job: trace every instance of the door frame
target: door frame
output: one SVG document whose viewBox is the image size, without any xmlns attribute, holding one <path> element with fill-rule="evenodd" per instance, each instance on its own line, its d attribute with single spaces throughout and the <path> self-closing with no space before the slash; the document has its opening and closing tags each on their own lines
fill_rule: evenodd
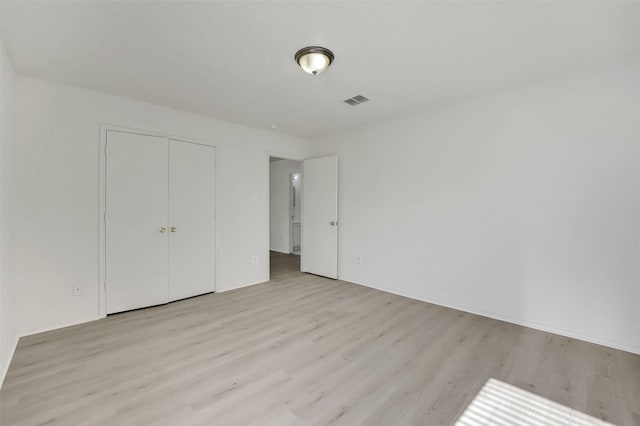
<svg viewBox="0 0 640 426">
<path fill-rule="evenodd" d="M 270 265 L 270 188 L 270 157 L 275 157 L 288 160 L 299 161 L 301 164 L 306 158 L 302 156 L 273 151 L 267 151 L 266 154 L 266 189 L 265 191 L 267 203 L 266 210 L 266 248 L 264 258 L 266 259 L 267 273 L 268 279 L 271 280 Z M 301 223 L 304 223 L 304 219 L 301 214 Z M 304 195 L 302 193 L 300 201 L 301 202 Z M 301 174 L 303 177 L 303 170 L 301 169 Z M 302 241 L 301 243 L 301 251 L 302 249 Z"/>
<path fill-rule="evenodd" d="M 182 142 L 207 146 L 215 148 L 215 211 L 214 224 L 215 234 L 214 243 L 215 263 L 214 292 L 217 291 L 217 286 L 219 270 L 218 254 L 219 240 L 218 224 L 219 210 L 219 163 L 220 154 L 216 143 L 204 141 L 158 132 L 138 129 L 105 123 L 100 123 L 99 128 L 99 214 L 98 218 L 99 226 L 99 295 L 98 300 L 99 314 L 100 318 L 106 317 L 106 227 L 105 219 L 106 215 L 106 153 L 107 131 L 115 131 L 140 135 L 161 137 Z"/>
<path fill-rule="evenodd" d="M 288 223 L 289 234 L 288 249 L 290 254 L 293 254 L 294 241 L 293 232 L 294 225 L 293 223 L 293 219 L 295 208 L 293 205 L 295 194 L 294 195 L 293 175 L 296 173 L 289 173 L 289 218 L 288 216 L 289 224 Z"/>
</svg>

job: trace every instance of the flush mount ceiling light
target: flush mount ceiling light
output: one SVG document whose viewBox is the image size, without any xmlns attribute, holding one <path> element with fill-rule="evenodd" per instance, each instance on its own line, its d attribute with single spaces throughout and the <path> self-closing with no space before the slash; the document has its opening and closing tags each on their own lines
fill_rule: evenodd
<svg viewBox="0 0 640 426">
<path fill-rule="evenodd" d="M 330 50 L 323 47 L 315 46 L 310 46 L 300 49 L 295 55 L 295 60 L 304 71 L 313 75 L 317 75 L 323 72 L 330 66 L 334 59 L 334 55 Z"/>
</svg>

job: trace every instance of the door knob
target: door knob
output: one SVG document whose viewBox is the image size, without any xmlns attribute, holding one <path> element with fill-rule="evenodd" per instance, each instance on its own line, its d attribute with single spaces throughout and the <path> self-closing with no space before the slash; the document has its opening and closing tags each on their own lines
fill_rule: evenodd
<svg viewBox="0 0 640 426">
<path fill-rule="evenodd" d="M 166 228 L 164 227 L 160 227 L 160 233 L 164 233 L 166 230 Z"/>
<path fill-rule="evenodd" d="M 177 230 L 177 228 L 175 227 L 171 227 L 170 230 L 172 233 L 176 232 Z"/>
<path fill-rule="evenodd" d="M 331 221 L 329 222 L 330 226 L 335 226 L 336 224 L 336 222 L 335 221 Z"/>
</svg>

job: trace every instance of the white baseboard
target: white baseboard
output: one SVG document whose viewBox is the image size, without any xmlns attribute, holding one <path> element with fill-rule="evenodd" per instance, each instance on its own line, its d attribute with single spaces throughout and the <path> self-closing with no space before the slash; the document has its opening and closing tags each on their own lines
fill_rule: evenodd
<svg viewBox="0 0 640 426">
<path fill-rule="evenodd" d="M 21 337 L 25 337 L 41 333 L 59 329 L 72 326 L 86 323 L 105 318 L 107 317 L 98 315 L 92 317 L 55 324 L 51 324 L 26 330 L 17 334 L 14 340 L 10 354 L 7 361 L 7 364 L 0 366 L 0 388 L 1 388 L 5 378 L 16 349 L 18 342 Z M 269 280 L 264 280 L 241 285 L 237 287 L 215 291 L 218 292 L 225 292 L 267 282 Z"/>
<path fill-rule="evenodd" d="M 106 316 L 102 316 L 98 315 L 98 316 L 91 317 L 80 320 L 75 320 L 56 324 L 52 325 L 47 325 L 40 327 L 32 328 L 24 331 L 18 334 L 19 337 L 24 337 L 45 332 L 59 329 L 72 326 L 94 321 L 99 319 L 106 318 Z"/>
<path fill-rule="evenodd" d="M 291 252 L 289 251 L 284 251 L 276 249 L 271 249 L 270 247 L 270 251 L 271 251 L 284 254 L 291 254 Z"/>
<path fill-rule="evenodd" d="M 622 342 L 613 341 L 603 338 L 572 331 L 530 321 L 526 321 L 490 312 L 479 310 L 461 305 L 457 305 L 433 299 L 429 300 L 393 291 L 387 289 L 350 279 L 347 277 L 339 277 L 339 279 L 345 281 L 393 294 L 404 297 L 453 309 L 514 324 L 542 331 L 592 343 L 640 355 L 640 347 Z"/>
<path fill-rule="evenodd" d="M 6 365 L 1 366 L 2 368 L 0 371 L 0 388 L 2 388 L 2 386 L 12 360 L 14 354 L 17 347 L 17 345 L 19 338 L 18 336 L 15 336 L 10 353 L 10 354 L 7 360 Z"/>
<path fill-rule="evenodd" d="M 225 292 L 239 289 L 251 286 L 268 282 L 270 280 L 263 280 L 259 281 L 245 284 L 242 284 L 236 287 L 224 289 L 225 290 L 217 290 L 216 293 L 221 293 Z"/>
<path fill-rule="evenodd" d="M 72 326 L 86 323 L 101 319 L 106 318 L 106 316 L 97 315 L 79 320 L 75 320 L 56 324 L 51 324 L 40 327 L 32 328 L 19 333 L 18 334 L 18 338 L 32 335 L 45 332 L 59 329 Z M 269 280 L 260 280 L 260 281 L 243 284 L 236 287 L 221 290 L 217 290 L 214 292 L 219 293 L 229 291 L 246 287 L 266 282 Z"/>
<path fill-rule="evenodd" d="M 387 289 L 357 281 L 346 277 L 339 277 L 338 279 L 381 291 L 420 301 L 450 308 L 489 318 L 507 322 L 542 331 L 560 335 L 593 343 L 617 349 L 640 355 L 640 347 L 619 342 L 612 341 L 598 337 L 575 332 L 529 321 L 524 321 L 502 315 L 453 304 L 436 300 L 428 300 L 393 291 Z M 3 384 L 10 364 L 16 349 L 19 338 L 93 321 L 104 318 L 104 316 L 97 316 L 89 318 L 31 329 L 19 334 L 14 340 L 11 351 L 11 355 L 6 363 L 0 371 L 0 388 Z M 232 288 L 217 291 L 219 292 L 225 292 L 264 283 L 268 281 L 259 281 L 251 283 L 245 284 Z"/>
<path fill-rule="evenodd" d="M 1 388 L 16 350 L 18 342 L 20 338 L 40 333 L 45 332 L 94 321 L 106 317 L 102 316 L 94 317 L 66 322 L 53 325 L 48 325 L 41 327 L 34 328 L 26 330 L 17 334 L 14 340 L 12 349 L 6 365 L 2 366 L 2 370 L 0 372 L 0 388 Z"/>
</svg>

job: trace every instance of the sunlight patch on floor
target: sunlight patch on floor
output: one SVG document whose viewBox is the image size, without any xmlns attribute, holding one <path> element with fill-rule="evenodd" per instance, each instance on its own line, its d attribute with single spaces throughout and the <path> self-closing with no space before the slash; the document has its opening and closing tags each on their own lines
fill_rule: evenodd
<svg viewBox="0 0 640 426">
<path fill-rule="evenodd" d="M 516 387 L 492 378 L 486 383 L 456 423 L 456 426 L 482 426 L 486 425 L 505 426 L 519 425 L 536 426 L 612 426 L 611 424 Z"/>
</svg>

